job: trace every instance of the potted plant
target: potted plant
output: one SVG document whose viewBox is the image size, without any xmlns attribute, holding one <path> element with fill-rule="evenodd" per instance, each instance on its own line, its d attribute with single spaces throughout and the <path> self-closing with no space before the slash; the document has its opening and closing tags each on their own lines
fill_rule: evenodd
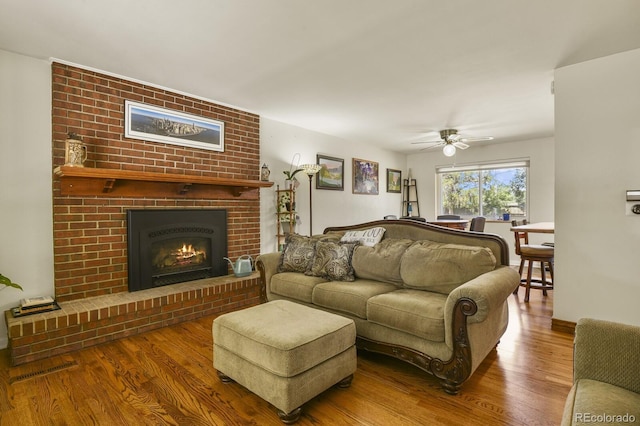
<svg viewBox="0 0 640 426">
<path fill-rule="evenodd" d="M 296 169 L 292 171 L 291 169 L 287 171 L 283 171 L 283 172 L 285 176 L 285 188 L 288 189 L 296 189 L 297 185 L 299 183 L 296 178 L 295 180 L 295 175 L 300 172 L 304 170 L 302 169 Z"/>
<path fill-rule="evenodd" d="M 0 284 L 6 286 L 2 288 L 10 287 L 17 288 L 15 289 L 23 290 L 21 286 L 20 285 L 16 283 L 11 281 L 11 279 L 1 274 L 0 275 Z"/>
</svg>

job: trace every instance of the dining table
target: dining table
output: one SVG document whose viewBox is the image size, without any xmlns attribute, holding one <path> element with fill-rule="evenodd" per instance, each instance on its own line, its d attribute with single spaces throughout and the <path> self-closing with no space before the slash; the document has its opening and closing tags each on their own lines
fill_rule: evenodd
<svg viewBox="0 0 640 426">
<path fill-rule="evenodd" d="M 427 223 L 445 227 L 457 229 L 461 230 L 465 230 L 469 221 L 465 219 L 436 219 L 434 220 L 427 220 Z"/>
<path fill-rule="evenodd" d="M 554 222 L 538 222 L 536 223 L 529 223 L 525 225 L 512 226 L 511 231 L 527 232 L 532 233 L 537 233 L 554 234 Z"/>
</svg>

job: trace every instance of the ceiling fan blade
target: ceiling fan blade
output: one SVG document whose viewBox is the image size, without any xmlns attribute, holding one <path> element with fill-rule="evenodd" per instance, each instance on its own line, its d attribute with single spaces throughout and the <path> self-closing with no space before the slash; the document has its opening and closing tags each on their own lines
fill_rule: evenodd
<svg viewBox="0 0 640 426">
<path fill-rule="evenodd" d="M 444 146 L 450 144 L 461 150 L 469 148 L 467 143 L 492 140 L 495 138 L 491 136 L 467 137 L 463 135 L 460 135 L 456 129 L 446 129 L 439 131 L 441 140 L 430 140 L 422 141 L 418 140 L 409 143 L 417 145 L 426 144 L 432 145 L 421 149 L 422 151 Z"/>
<path fill-rule="evenodd" d="M 466 144 L 462 142 L 452 142 L 452 143 L 455 147 L 463 150 L 469 148 L 469 145 Z"/>
<path fill-rule="evenodd" d="M 411 144 L 440 144 L 445 143 L 441 140 L 432 140 L 430 141 L 419 141 L 411 142 Z"/>
<path fill-rule="evenodd" d="M 495 138 L 491 136 L 487 136 L 485 137 L 462 137 L 457 140 L 460 142 L 472 142 L 487 141 L 492 140 Z"/>
<path fill-rule="evenodd" d="M 439 148 L 447 144 L 444 142 L 439 142 L 427 147 L 419 149 L 421 150 L 419 151 L 433 150 L 431 149 Z"/>
</svg>

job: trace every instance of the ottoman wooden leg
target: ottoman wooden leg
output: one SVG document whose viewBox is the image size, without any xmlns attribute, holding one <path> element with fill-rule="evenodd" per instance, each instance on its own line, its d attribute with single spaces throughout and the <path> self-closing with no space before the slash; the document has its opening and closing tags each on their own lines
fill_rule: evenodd
<svg viewBox="0 0 640 426">
<path fill-rule="evenodd" d="M 350 375 L 342 380 L 336 384 L 337 387 L 342 389 L 350 387 L 351 384 L 353 379 L 353 374 Z"/>
<path fill-rule="evenodd" d="M 281 421 L 286 424 L 292 424 L 298 421 L 301 415 L 302 411 L 302 407 L 299 407 L 289 413 L 284 413 L 283 411 L 279 410 L 278 411 L 278 415 Z"/>
<path fill-rule="evenodd" d="M 219 371 L 217 371 L 217 374 L 220 380 L 225 384 L 233 382 L 233 379 L 223 373 Z"/>
</svg>

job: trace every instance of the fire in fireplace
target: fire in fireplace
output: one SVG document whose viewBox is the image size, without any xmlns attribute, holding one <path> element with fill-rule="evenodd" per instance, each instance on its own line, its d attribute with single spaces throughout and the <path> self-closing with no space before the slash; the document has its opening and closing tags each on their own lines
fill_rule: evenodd
<svg viewBox="0 0 640 426">
<path fill-rule="evenodd" d="M 184 271 L 209 267 L 208 256 L 208 240 L 205 238 L 187 238 L 181 237 L 161 241 L 153 242 L 151 246 L 152 268 L 154 275 L 179 273 Z"/>
<path fill-rule="evenodd" d="M 129 291 L 134 291 L 182 282 L 227 274 L 227 264 L 223 259 L 227 254 L 227 219 L 226 210 L 212 209 L 193 210 L 189 209 L 169 209 L 167 210 L 129 210 L 127 214 L 128 256 L 128 265 Z"/>
</svg>

